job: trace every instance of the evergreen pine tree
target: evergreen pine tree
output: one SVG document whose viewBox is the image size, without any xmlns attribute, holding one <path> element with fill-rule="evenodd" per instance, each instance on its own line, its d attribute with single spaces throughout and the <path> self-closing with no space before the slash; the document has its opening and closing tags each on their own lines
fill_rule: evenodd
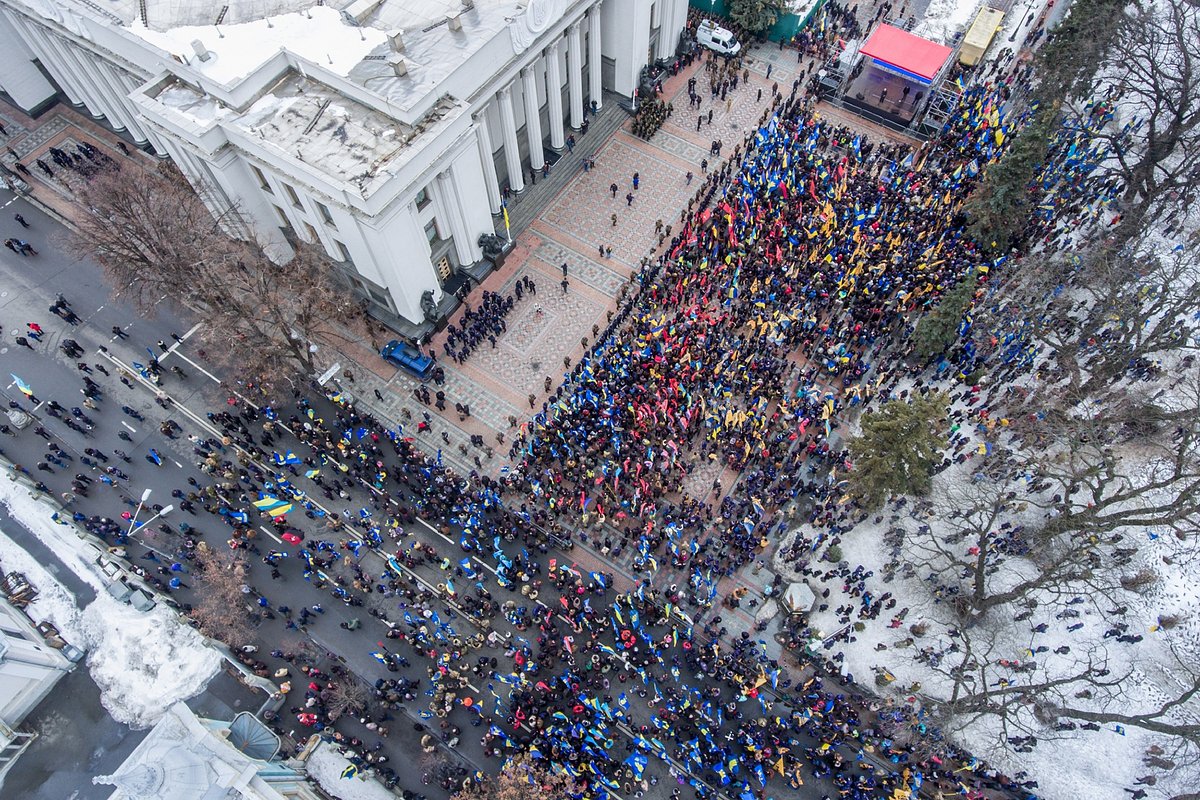
<svg viewBox="0 0 1200 800">
<path fill-rule="evenodd" d="M 783 7 L 783 0 L 730 0 L 728 14 L 730 19 L 736 24 L 752 34 L 759 34 L 768 30 L 778 19 Z"/>
<path fill-rule="evenodd" d="M 967 231 L 987 254 L 998 255 L 1018 243 L 1037 198 L 1030 188 L 1046 155 L 1049 139 L 1058 115 L 1058 104 L 1050 106 L 1041 106 L 1033 112 L 1032 118 L 1014 137 L 1004 155 L 986 168 L 981 181 L 964 204 L 963 210 L 968 219 Z"/>
<path fill-rule="evenodd" d="M 948 351 L 958 341 L 958 330 L 964 315 L 969 309 L 977 287 L 977 273 L 973 270 L 948 292 L 944 294 L 934 307 L 918 321 L 912 337 L 913 354 L 924 364 Z"/>
<path fill-rule="evenodd" d="M 868 413 L 862 417 L 860 433 L 848 442 L 853 466 L 848 476 L 851 493 L 866 510 L 879 509 L 890 495 L 901 494 L 927 495 L 932 487 L 932 468 L 940 462 L 941 451 L 946 445 L 947 412 L 948 398 L 945 393 L 939 392 L 918 396 L 909 401 L 893 400 L 883 405 L 879 411 Z"/>
</svg>

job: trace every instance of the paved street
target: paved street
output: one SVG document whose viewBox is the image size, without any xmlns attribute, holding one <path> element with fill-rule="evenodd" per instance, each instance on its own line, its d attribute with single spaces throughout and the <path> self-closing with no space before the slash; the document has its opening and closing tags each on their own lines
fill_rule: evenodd
<svg viewBox="0 0 1200 800">
<path fill-rule="evenodd" d="M 86 515 L 118 516 L 145 487 L 154 491 L 144 518 L 171 499 L 172 490 L 185 485 L 188 478 L 205 481 L 187 439 L 168 440 L 157 431 L 162 421 L 174 418 L 186 432 L 208 437 L 216 432 L 203 416 L 207 409 L 220 410 L 223 394 L 191 365 L 200 358 L 188 342 L 161 358 L 165 368 L 176 358 L 190 375 L 185 381 L 164 370 L 164 392 L 192 410 L 157 406 L 149 389 L 139 381 L 133 389 L 119 383 L 114 362 L 146 361 L 146 348 L 192 326 L 163 305 L 156 320 L 143 321 L 118 301 L 109 298 L 96 265 L 65 256 L 63 230 L 30 208 L 22 212 L 33 225 L 28 235 L 41 252 L 35 259 L 5 258 L 2 321 L 8 332 L 36 320 L 47 333 L 32 351 L 4 340 L 4 366 L 29 384 L 40 402 L 33 410 L 40 423 L 76 461 L 49 474 L 32 468 L 45 457 L 47 442 L 30 427 L 3 441 L 3 452 L 58 496 L 78 469 L 96 479 L 87 497 L 78 497 L 70 508 Z M 275 607 L 301 608 L 323 601 L 327 612 L 313 618 L 304 631 L 288 630 L 280 617 L 261 621 L 256 636 L 268 672 L 308 664 L 324 671 L 342 663 L 368 684 L 397 675 L 422 682 L 416 699 L 390 715 L 390 736 L 380 743 L 393 764 L 408 764 L 420 750 L 421 724 L 441 740 L 452 738 L 429 719 L 428 700 L 420 694 L 429 684 L 424 659 L 409 643 L 390 644 L 382 637 L 388 628 L 379 620 L 318 590 L 302 577 L 302 560 L 293 556 L 279 563 L 280 579 L 272 582 L 267 567 L 253 557 L 250 584 Z M 467 727 L 478 718 L 459 705 L 447 719 L 466 730 L 457 743 L 419 761 L 422 770 L 398 769 L 399 786 L 435 798 L 447 792 L 421 780 L 441 763 L 458 763 L 468 770 L 495 770 L 496 761 L 486 758 L 479 738 L 486 729 Z M 176 510 L 172 516 L 139 534 L 129 548 L 132 562 L 144 565 L 153 579 L 155 562 L 142 557 L 152 550 L 161 563 L 179 556 L 180 538 L 156 530 L 185 520 L 214 547 L 224 547 L 226 519 L 202 513 L 192 518 Z M 88 412 L 97 424 L 86 438 L 46 413 L 51 398 L 70 408 L 82 387 L 80 370 L 55 346 L 68 336 L 79 342 L 104 393 L 100 410 Z M 569 553 L 550 551 L 545 554 L 583 573 L 602 572 L 612 575 L 608 593 L 633 589 L 637 577 L 581 547 Z M 109 453 L 123 448 L 131 459 L 119 467 L 128 476 L 109 488 L 99 482 L 99 471 L 86 469 L 78 461 L 87 446 Z M 440 522 L 407 526 L 406 549 L 416 542 L 430 544 L 454 558 L 462 526 L 439 531 Z M 433 600 L 448 576 L 433 560 L 416 559 L 404 576 L 411 587 Z M 467 688 L 500 721 L 511 709 L 508 700 L 488 696 L 504 687 L 484 675 L 471 677 Z M 434 603 L 461 639 L 485 632 L 462 609 L 442 600 Z M 513 651 L 503 645 L 476 647 L 465 663 L 483 657 L 499 659 L 499 673 L 511 672 Z M 83 321 L 74 327 L 44 311 L 61 290 Z M 329 508 L 351 518 L 373 501 L 361 487 Z M 656 760 L 645 771 L 656 783 L 645 796 L 665 798 L 675 783 Z M 364 548 L 359 563 L 368 575 L 381 576 L 390 572 L 383 558 Z M 289 697 L 280 709 L 284 732 L 302 740 L 310 731 L 296 724 Z M 382 648 L 406 657 L 412 665 L 391 673 L 373 655 Z M 627 733 L 650 720 L 646 708 L 635 703 L 618 729 Z M 368 594 L 368 605 L 397 622 L 401 615 L 394 601 Z M 322 526 L 294 512 L 290 523 L 314 536 L 330 538 Z M 354 720 L 345 720 L 338 728 L 369 743 L 378 739 Z M 498 616 L 493 629 L 517 642 L 523 634 L 508 619 Z M 273 446 L 311 459 L 312 450 L 287 437 Z M 353 581 L 353 562 L 349 557 L 329 570 L 330 576 Z M 195 586 L 175 590 L 174 601 L 187 605 Z M 520 557 L 523 550 L 520 540 L 502 545 L 509 557 Z M 417 498 L 398 490 L 390 502 L 417 504 Z M 161 467 L 144 457 L 151 447 L 166 456 Z M 278 647 L 294 657 L 288 663 L 265 654 Z M 555 590 L 547 584 L 541 603 L 554 608 Z M 122 404 L 137 410 L 146 420 L 135 420 L 119 411 Z M 261 529 L 276 541 L 261 540 L 263 550 L 282 546 L 269 529 Z M 333 417 L 338 409 L 318 399 L 323 416 Z M 363 625 L 357 632 L 338 626 L 355 618 Z M 13 385 L 4 387 L 7 398 L 24 401 Z M 127 340 L 111 334 L 114 324 L 127 331 Z M 495 571 L 482 556 L 476 569 Z M 310 486 L 311 497 L 319 497 L 320 489 Z M 107 365 L 109 376 L 97 370 Z"/>
<path fill-rule="evenodd" d="M 325 569 L 329 584 L 317 588 L 296 547 L 285 547 L 271 527 L 261 526 L 257 549 L 286 552 L 274 581 L 257 553 L 250 557 L 249 599 L 263 596 L 271 609 L 325 606 L 304 625 L 288 627 L 281 612 L 259 617 L 255 638 L 266 675 L 289 668 L 295 687 L 279 708 L 282 731 L 300 740 L 312 731 L 297 721 L 306 682 L 298 668 L 347 669 L 368 685 L 390 677 L 419 682 L 410 701 L 387 713 L 374 704 L 369 716 L 391 729 L 385 740 L 353 718 L 338 721 L 337 730 L 385 753 L 402 789 L 436 798 L 449 793 L 435 784 L 438 765 L 451 762 L 470 772 L 496 770 L 481 740 L 493 722 L 519 743 L 530 740 L 528 688 L 515 692 L 485 669 L 464 672 L 473 706 L 489 716 L 487 724 L 460 700 L 443 722 L 463 728 L 458 737 L 430 713 L 432 662 L 448 650 L 461 653 L 451 663 L 466 671 L 481 658 L 496 660 L 498 675 L 517 674 L 537 637 L 539 649 L 577 623 L 558 612 L 568 609 L 573 587 L 551 582 L 550 558 L 585 577 L 595 607 L 639 585 L 630 554 L 601 553 L 594 537 L 566 552 L 518 539 L 478 545 L 473 563 L 478 579 L 452 569 L 479 526 L 461 517 L 406 524 L 404 538 L 383 548 L 398 557 L 392 564 L 373 550 L 343 551 L 347 532 L 328 533 L 320 515 L 341 512 L 345 519 L 382 519 L 405 508 L 421 512 L 427 498 L 385 483 L 387 499 L 343 475 L 336 489 L 292 475 L 313 502 L 309 520 L 297 509 L 288 524 L 305 533 L 308 552 L 324 540 L 341 559 Z M 723 161 L 708 149 L 719 138 L 726 158 L 769 103 L 774 81 L 789 85 L 798 66 L 772 54 L 770 80 L 763 61 L 752 61 L 750 78 L 724 102 L 712 101 L 701 79 L 704 114 L 712 103 L 713 121 L 697 132 L 686 111 L 686 81 L 700 66 L 667 81 L 665 95 L 676 107 L 671 122 L 648 143 L 624 129 L 596 148 L 596 169 L 576 176 L 533 222 L 483 288 L 507 295 L 519 280 L 533 279 L 538 291 L 518 302 L 494 348 L 480 348 L 461 366 L 443 357 L 448 400 L 471 405 L 471 418 L 427 408 L 412 396 L 416 384 L 363 348 L 353 351 L 352 375 L 341 385 L 384 423 L 462 473 L 500 474 L 508 452 L 507 438 L 537 409 L 564 377 L 564 359 L 577 360 L 609 317 L 642 259 L 657 255 L 656 221 L 671 225 L 702 177 L 701 159 L 717 170 Z M 203 440 L 223 434 L 207 414 L 244 408 L 225 404 L 229 398 L 191 337 L 196 321 L 162 303 L 154 320 L 144 320 L 109 294 L 94 263 L 71 257 L 63 228 L 18 199 L 4 210 L 22 213 L 33 226 L 23 234 L 41 253 L 29 259 L 4 251 L 5 291 L 0 292 L 4 368 L 26 382 L 38 399 L 37 422 L 76 460 L 69 466 L 37 470 L 48 445 L 31 427 L 0 443 L 6 455 L 60 497 L 78 469 L 93 476 L 91 491 L 73 501 L 71 510 L 117 518 L 146 487 L 154 492 L 143 519 L 173 499 L 172 491 L 210 483 L 188 438 L 167 439 L 158 429 L 168 418 Z M 650 723 L 661 683 L 670 693 L 687 664 L 676 655 L 655 665 L 614 655 L 595 685 L 604 704 L 632 694 L 622 719 L 609 719 L 618 739 L 613 758 L 622 761 L 638 729 Z M 224 548 L 230 519 L 201 511 L 194 517 L 178 511 L 136 535 L 129 557 L 157 580 L 156 566 L 184 556 L 178 523 L 215 548 Z M 46 413 L 49 399 L 69 408 L 81 402 L 81 369 L 58 348 L 66 337 L 81 344 L 92 376 L 105 393 L 87 438 Z M 746 675 L 782 657 L 770 633 L 755 630 L 753 608 L 708 612 L 704 620 L 732 639 L 761 637 L 766 656 L 747 651 Z M 666 761 L 651 759 L 641 789 L 627 774 L 612 793 L 665 798 L 690 772 L 674 746 Z M 706 694 L 726 688 L 731 728 L 742 713 L 761 715 L 749 695 L 728 702 L 733 672 L 709 666 L 686 678 Z M 87 447 L 128 452 L 129 462 L 115 462 L 126 476 L 107 487 L 79 461 Z M 156 404 L 150 387 L 130 373 L 130 387 L 118 381 L 120 367 L 154 355 L 162 362 L 164 406 Z M 380 592 L 363 594 L 359 607 L 330 594 L 361 579 L 368 585 L 395 576 L 408 593 L 404 602 Z M 462 604 L 473 583 L 511 605 L 491 622 L 480 622 Z M 324 456 L 285 431 L 263 451 L 287 452 L 338 476 Z M 714 461 L 691 472 L 681 488 L 702 497 L 718 477 L 727 491 L 733 479 Z M 760 602 L 769 571 L 721 580 L 722 596 L 736 584 L 752 589 L 746 601 Z M 418 608 L 438 614 L 454 630 L 405 626 L 403 616 Z M 785 718 L 807 704 L 782 701 L 763 686 L 762 710 Z M 701 609 L 681 599 L 672 626 L 699 630 Z M 506 560 L 527 565 L 526 579 L 503 589 L 496 573 Z M 61 292 L 82 320 L 74 327 L 46 311 Z M 30 350 L 14 343 L 29 321 L 42 325 L 47 335 Z M 646 643 L 671 641 L 671 628 L 655 618 L 645 624 Z M 814 796 L 831 789 L 804 773 L 812 790 L 773 789 L 775 797 Z M 319 396 L 313 398 L 314 419 L 335 420 L 341 410 Z M 387 640 L 383 615 L 406 634 L 404 642 Z M 184 607 L 194 599 L 192 580 L 172 598 Z M 493 631 L 502 639 L 486 644 L 455 644 Z M 410 665 L 385 667 L 379 654 L 403 655 Z M 418 434 L 415 424 L 426 411 L 435 417 L 430 431 Z M 663 569 L 657 590 L 687 576 Z M 435 754 L 420 754 L 426 732 L 440 743 Z M 438 558 L 411 555 L 417 543 L 437 548 Z M 529 629 L 533 613 L 543 615 L 550 632 Z M 11 381 L 4 396 L 30 407 Z M 816 744 L 799 729 L 800 718 L 791 726 L 804 747 Z M 482 435 L 492 453 L 468 444 L 471 435 Z M 389 461 L 383 471 L 394 477 L 410 471 Z M 545 584 L 535 606 L 529 589 L 534 580 Z M 155 342 L 174 342 L 173 333 L 184 340 L 163 354 Z M 445 590 L 451 578 L 459 584 L 457 603 Z M 564 714 L 574 701 L 568 694 L 555 700 Z M 152 447 L 163 455 L 161 467 L 146 459 Z M 716 782 L 711 774 L 694 778 L 702 787 Z M 606 633 L 608 621 L 601 614 L 595 634 Z M 123 414 L 120 406 L 129 406 L 145 420 Z M 430 346 L 441 356 L 442 333 Z M 299 412 L 291 407 L 278 409 L 282 418 Z M 612 247 L 612 257 L 599 255 L 599 246 Z M 559 286 L 565 262 L 569 286 Z M 179 365 L 187 379 L 165 370 Z M 603 592 L 593 576 L 607 575 Z M 792 683 L 785 672 L 780 693 Z"/>
</svg>

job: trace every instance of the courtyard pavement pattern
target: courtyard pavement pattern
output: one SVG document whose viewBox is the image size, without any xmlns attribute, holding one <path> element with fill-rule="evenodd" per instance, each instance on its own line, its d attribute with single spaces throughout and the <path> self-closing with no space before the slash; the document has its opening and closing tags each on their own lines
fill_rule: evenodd
<svg viewBox="0 0 1200 800">
<path fill-rule="evenodd" d="M 565 378 L 564 357 L 576 364 L 594 340 L 593 327 L 605 328 L 609 311 L 615 314 L 622 291 L 645 258 L 658 257 L 657 220 L 677 231 L 680 213 L 703 182 L 702 159 L 709 160 L 709 170 L 718 170 L 771 103 L 773 83 L 786 93 L 795 79 L 804 76 L 808 58 L 798 63 L 795 49 L 780 50 L 773 45 L 752 47 L 745 61 L 750 78 L 726 95 L 726 101 L 711 97 L 702 59 L 664 82 L 663 99 L 673 104 L 673 116 L 648 142 L 631 134 L 631 117 L 606 141 L 595 147 L 595 168 L 588 172 L 565 158 L 561 167 L 578 171 L 515 241 L 502 266 L 471 292 L 466 304 L 477 307 L 482 289 L 508 295 L 517 281 L 528 277 L 536 283 L 537 294 L 517 301 L 493 350 L 486 341 L 460 365 L 444 354 L 445 331 L 438 333 L 427 346 L 447 373 L 443 390 L 448 401 L 445 413 L 419 403 L 413 394 L 419 382 L 382 361 L 364 347 L 348 354 L 358 362 L 354 381 L 343 386 L 380 418 L 398 424 L 430 453 L 441 452 L 443 460 L 461 470 L 496 476 L 507 463 L 508 442 L 518 432 L 508 419 L 515 416 L 517 428 L 527 422 Z M 721 472 L 718 464 L 697 466 L 684 488 L 703 494 Z M 695 75 L 702 102 L 699 111 L 688 109 L 687 80 Z M 491 457 L 468 443 L 477 433 L 495 453 Z M 423 411 L 434 416 L 429 431 L 416 431 Z M 471 416 L 463 421 L 453 408 L 456 402 L 470 406 Z M 722 140 L 721 158 L 709 155 L 712 141 Z M 569 286 L 565 294 L 560 284 L 565 261 Z M 613 248 L 611 257 L 600 257 L 601 246 Z M 700 131 L 696 131 L 697 113 L 705 115 Z M 639 189 L 631 186 L 634 173 L 639 173 Z M 690 186 L 685 177 L 690 170 L 695 175 Z M 614 182 L 619 187 L 614 198 L 609 188 Z M 551 379 L 551 391 L 544 391 L 546 377 Z M 450 322 L 458 325 L 461 311 Z"/>
<path fill-rule="evenodd" d="M 127 153 L 122 152 L 116 144 L 123 139 L 85 114 L 60 102 L 36 118 L 32 118 L 10 105 L 0 103 L 0 122 L 5 132 L 0 135 L 0 164 L 28 186 L 25 196 L 42 210 L 70 225 L 79 213 L 66 178 L 66 171 L 54 163 L 48 151 L 53 146 L 73 153 L 76 144 L 87 142 L 123 166 L 129 164 L 145 169 L 153 169 L 161 162 L 126 141 Z M 48 177 L 36 164 L 37 159 L 43 160 L 54 173 Z M 18 162 L 28 168 L 30 175 L 20 174 L 15 167 Z M 4 219 L 0 231 L 17 228 Z"/>
</svg>

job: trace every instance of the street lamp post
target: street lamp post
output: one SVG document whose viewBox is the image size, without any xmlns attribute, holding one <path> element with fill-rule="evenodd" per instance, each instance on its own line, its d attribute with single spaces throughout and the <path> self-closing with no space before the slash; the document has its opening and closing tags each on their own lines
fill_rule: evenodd
<svg viewBox="0 0 1200 800">
<path fill-rule="evenodd" d="M 153 491 L 149 488 L 146 488 L 142 493 L 138 504 L 133 514 L 130 519 L 130 526 L 126 536 L 128 536 L 132 534 L 138 516 L 145 503 L 151 495 Z"/>
<path fill-rule="evenodd" d="M 144 523 L 139 524 L 137 518 L 144 505 L 151 495 L 153 490 L 147 488 L 142 493 L 139 503 L 130 519 L 130 525 L 126 537 L 132 536 L 135 530 L 142 528 L 159 518 L 166 516 L 173 511 L 173 505 L 169 504 L 161 509 L 152 517 Z"/>
<path fill-rule="evenodd" d="M 139 530 L 147 526 L 159 518 L 164 517 L 173 511 L 173 505 L 169 504 L 144 523 L 136 526 Z M 133 531 L 131 527 L 131 535 Z"/>
</svg>

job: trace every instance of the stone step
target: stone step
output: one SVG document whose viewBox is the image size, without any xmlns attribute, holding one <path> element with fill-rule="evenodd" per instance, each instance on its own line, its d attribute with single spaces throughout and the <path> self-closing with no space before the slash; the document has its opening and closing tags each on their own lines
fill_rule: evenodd
<svg viewBox="0 0 1200 800">
<path fill-rule="evenodd" d="M 508 208 L 511 233 L 514 239 L 530 225 L 547 205 L 582 169 L 580 165 L 583 158 L 600 150 L 612 135 L 630 118 L 618 102 L 618 98 L 606 94 L 604 107 L 597 116 L 591 116 L 588 135 L 581 137 L 576 134 L 577 142 L 574 153 L 565 151 L 546 180 L 539 178 L 537 184 L 527 185 L 523 192 L 509 201 Z M 503 220 L 499 219 L 497 228 L 500 235 L 504 235 Z"/>
</svg>

